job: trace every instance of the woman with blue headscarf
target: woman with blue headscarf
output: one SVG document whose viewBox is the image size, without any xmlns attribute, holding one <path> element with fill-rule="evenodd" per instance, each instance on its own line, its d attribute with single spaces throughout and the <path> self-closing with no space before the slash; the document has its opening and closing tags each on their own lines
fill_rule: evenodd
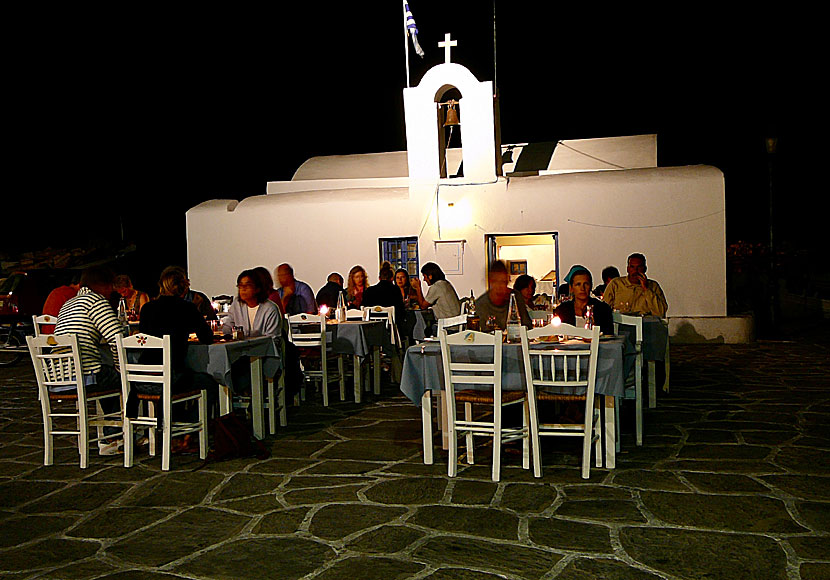
<svg viewBox="0 0 830 580">
<path fill-rule="evenodd" d="M 571 300 L 561 303 L 555 312 L 563 323 L 575 325 L 577 317 L 586 318 L 587 308 L 590 305 L 593 316 L 594 324 L 600 326 L 602 334 L 614 334 L 612 310 L 607 304 L 591 296 L 592 282 L 592 275 L 585 267 L 577 265 L 570 270 L 565 278 L 569 285 Z"/>
</svg>

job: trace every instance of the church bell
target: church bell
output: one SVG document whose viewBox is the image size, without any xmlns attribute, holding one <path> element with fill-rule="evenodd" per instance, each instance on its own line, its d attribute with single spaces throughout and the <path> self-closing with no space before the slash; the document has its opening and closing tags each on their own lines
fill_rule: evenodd
<svg viewBox="0 0 830 580">
<path fill-rule="evenodd" d="M 454 100 L 451 100 L 446 103 L 441 103 L 447 105 L 446 117 L 444 122 L 443 127 L 448 127 L 459 126 L 460 122 L 457 107 L 458 102 Z"/>
</svg>

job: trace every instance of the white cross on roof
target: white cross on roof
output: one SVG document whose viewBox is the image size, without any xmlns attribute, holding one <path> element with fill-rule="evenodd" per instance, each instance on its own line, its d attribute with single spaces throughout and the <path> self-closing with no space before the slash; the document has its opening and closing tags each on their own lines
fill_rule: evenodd
<svg viewBox="0 0 830 580">
<path fill-rule="evenodd" d="M 454 47 L 458 45 L 458 41 L 450 39 L 451 34 L 446 32 L 444 41 L 438 43 L 438 47 L 444 48 L 445 52 L 445 63 L 451 63 L 451 47 Z"/>
</svg>

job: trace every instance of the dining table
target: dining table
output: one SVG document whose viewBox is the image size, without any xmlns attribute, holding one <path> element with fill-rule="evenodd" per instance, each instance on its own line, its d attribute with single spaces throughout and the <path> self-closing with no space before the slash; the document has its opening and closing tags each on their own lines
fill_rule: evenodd
<svg viewBox="0 0 830 580">
<path fill-rule="evenodd" d="M 382 348 L 391 346 L 390 333 L 384 320 L 367 321 L 359 320 L 350 320 L 344 321 L 328 320 L 326 324 L 326 343 L 335 353 L 352 356 L 354 369 L 354 396 L 356 404 L 362 401 L 362 377 L 361 362 L 367 357 L 371 357 L 373 364 L 373 382 L 375 394 L 380 394 L 380 352 Z M 302 323 L 296 326 L 302 334 Z"/>
<path fill-rule="evenodd" d="M 649 393 L 649 407 L 654 408 L 656 404 L 656 362 L 660 361 L 665 363 L 665 379 L 663 385 L 663 390 L 669 393 L 669 336 L 668 321 L 664 318 L 651 315 L 639 315 L 635 313 L 629 316 L 641 316 L 643 331 L 642 351 L 643 359 L 647 364 L 648 387 Z M 635 329 L 632 325 L 619 324 L 617 333 L 626 338 L 625 351 L 626 360 L 625 364 L 626 376 L 634 366 L 634 357 L 636 353 L 636 346 Z"/>
<path fill-rule="evenodd" d="M 595 389 L 596 395 L 602 397 L 601 414 L 602 427 L 601 432 L 603 454 L 602 463 L 604 467 L 615 468 L 616 443 L 615 408 L 618 398 L 623 397 L 625 393 L 623 355 L 626 339 L 621 336 L 603 336 L 599 345 Z M 444 389 L 443 365 L 439 340 L 432 339 L 423 342 L 407 349 L 403 365 L 400 388 L 404 395 L 418 407 L 431 399 L 425 393 L 441 393 Z M 504 344 L 502 356 L 502 389 L 507 390 L 522 390 L 526 388 L 526 383 L 522 352 L 520 344 Z M 562 342 L 551 343 L 534 341 L 530 343 L 531 350 L 542 349 L 557 349 L 564 350 L 584 348 L 585 342 L 573 339 Z M 484 346 L 464 346 L 471 361 L 477 360 L 484 361 L 487 355 L 492 360 L 492 349 Z M 439 403 L 439 423 L 441 427 L 444 449 L 448 448 L 445 408 Z M 576 387 L 568 391 L 562 390 L 562 394 L 583 394 L 585 389 Z"/>
<path fill-rule="evenodd" d="M 231 370 L 233 363 L 245 356 L 250 359 L 251 377 L 251 401 L 253 432 L 257 438 L 261 439 L 265 436 L 264 425 L 263 376 L 272 379 L 278 374 L 282 367 L 280 352 L 273 337 L 261 336 L 232 340 L 220 339 L 209 345 L 200 344 L 196 342 L 189 342 L 186 359 L 187 366 L 194 371 L 209 373 L 219 384 L 219 411 L 221 416 L 231 411 L 234 388 Z"/>
</svg>

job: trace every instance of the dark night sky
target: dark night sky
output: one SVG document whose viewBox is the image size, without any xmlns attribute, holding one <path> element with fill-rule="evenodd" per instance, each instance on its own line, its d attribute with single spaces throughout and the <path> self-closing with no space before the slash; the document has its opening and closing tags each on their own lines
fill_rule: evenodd
<svg viewBox="0 0 830 580">
<path fill-rule="evenodd" d="M 59 224 L 35 237 L 17 233 L 5 247 L 82 244 L 91 238 L 119 238 L 120 228 L 154 259 L 184 259 L 184 211 L 203 200 L 263 194 L 268 180 L 288 180 L 299 165 L 313 155 L 405 150 L 402 97 L 405 78 L 401 4 L 393 0 L 336 4 L 280 2 L 260 11 L 219 6 L 198 11 L 165 7 L 164 13 L 116 8 L 102 15 L 107 25 L 67 27 L 62 19 L 86 20 L 81 13 L 54 14 L 37 28 L 43 44 L 17 65 L 26 79 L 18 88 L 21 133 L 15 157 L 31 192 L 18 202 L 24 216 L 36 215 L 47 207 L 62 217 Z M 731 20 L 720 13 L 663 8 L 638 14 L 628 5 L 605 11 L 498 0 L 496 12 L 496 78 L 501 98 L 502 139 L 504 143 L 658 133 L 659 165 L 712 164 L 726 173 L 727 238 L 765 240 L 768 235 L 768 162 L 763 137 L 779 137 L 775 175 L 782 231 L 799 238 L 793 206 L 782 202 L 802 188 L 800 122 L 795 119 L 804 107 L 790 108 L 788 100 L 803 89 L 786 49 L 768 50 L 769 38 L 778 38 L 788 24 L 780 14 Z M 422 62 L 410 49 L 412 85 L 444 56 L 436 44 L 449 31 L 459 43 L 452 56 L 482 80 L 493 80 L 493 3 L 486 0 L 442 3 L 410 0 L 426 56 Z"/>
</svg>

